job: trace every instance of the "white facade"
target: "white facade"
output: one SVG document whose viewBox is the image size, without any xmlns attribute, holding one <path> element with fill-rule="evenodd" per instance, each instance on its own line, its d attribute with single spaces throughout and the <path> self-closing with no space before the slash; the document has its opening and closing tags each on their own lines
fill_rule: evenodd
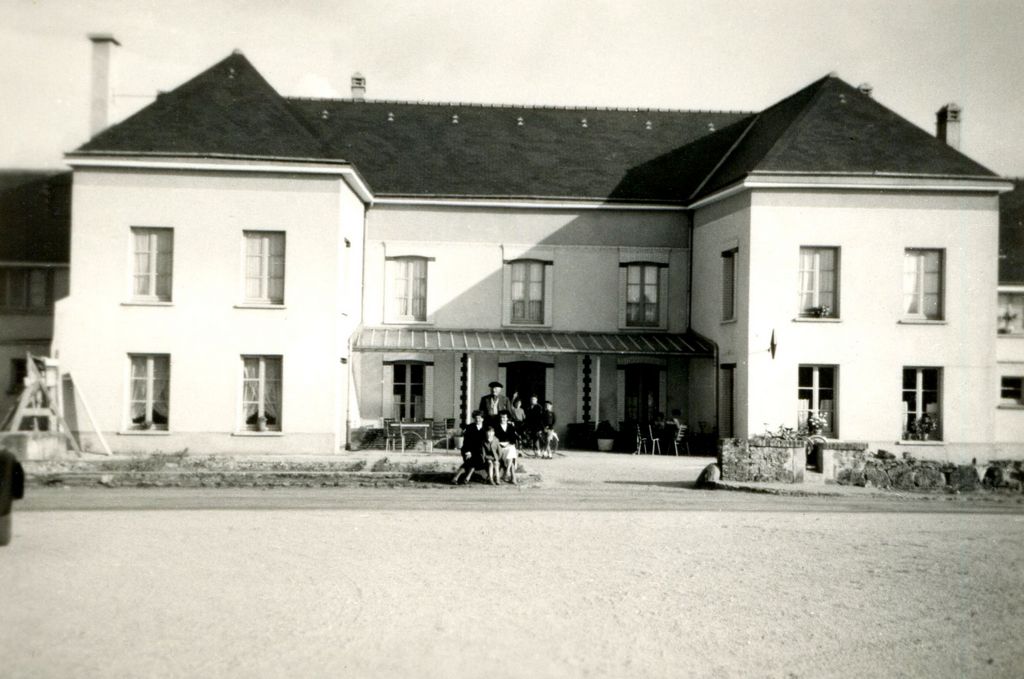
<svg viewBox="0 0 1024 679">
<path fill-rule="evenodd" d="M 1024 286 L 1000 286 L 997 319 L 999 329 L 996 341 L 997 381 L 995 392 L 997 406 L 995 410 L 997 455 L 1009 457 L 1021 457 L 1024 453 L 1024 369 Z"/>
<path fill-rule="evenodd" d="M 998 199 L 994 193 L 901 190 L 753 189 L 698 209 L 695 214 L 694 329 L 718 341 L 720 365 L 735 366 L 733 435 L 747 436 L 798 424 L 799 367 L 830 367 L 836 383 L 829 405 L 835 410 L 834 435 L 892 450 L 915 449 L 915 455 L 932 459 L 962 460 L 990 455 L 995 428 L 992 400 L 982 397 L 995 389 L 995 261 L 998 245 Z M 834 248 L 838 256 L 838 308 L 834 318 L 801 318 L 798 300 L 801 247 Z M 908 250 L 931 249 L 942 252 L 941 319 L 910 318 L 904 311 L 904 262 Z M 937 369 L 940 383 L 937 412 L 929 410 L 940 424 L 931 441 L 906 441 L 903 384 L 905 368 Z M 722 320 L 723 253 L 734 251 L 737 264 L 735 320 Z"/>
<path fill-rule="evenodd" d="M 360 282 L 364 206 L 341 177 L 328 171 L 249 170 L 77 168 L 73 190 L 71 295 L 57 304 L 53 352 L 83 395 L 101 431 L 115 451 L 307 452 L 336 450 L 344 444 L 347 382 L 348 339 L 359 320 L 359 298 L 351 294 Z M 246 298 L 245 232 L 280 232 L 284 241 L 284 296 L 282 304 L 255 303 Z M 282 369 L 277 431 L 254 431 L 243 415 L 243 360 L 243 356 L 278 358 Z M 132 283 L 140 265 L 133 251 L 133 228 L 164 228 L 174 233 L 170 300 L 141 299 Z M 169 361 L 169 415 L 167 426 L 140 426 L 130 417 L 132 356 L 167 356 Z M 87 446 L 96 444 L 78 398 L 67 414 L 73 428 L 81 431 Z"/>
</svg>

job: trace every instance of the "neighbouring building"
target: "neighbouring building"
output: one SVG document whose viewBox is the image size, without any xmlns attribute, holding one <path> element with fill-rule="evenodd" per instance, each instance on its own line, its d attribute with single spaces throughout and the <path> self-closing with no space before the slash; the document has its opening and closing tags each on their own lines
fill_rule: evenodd
<svg viewBox="0 0 1024 679">
<path fill-rule="evenodd" d="M 998 398 L 996 416 L 996 439 L 1000 452 L 1009 456 L 1019 456 L 1024 442 L 1024 179 L 1014 179 L 1014 191 L 1001 195 L 1000 208 L 1000 254 L 996 353 L 998 377 Z"/>
<path fill-rule="evenodd" d="M 99 426 L 116 450 L 328 452 L 361 442 L 393 418 L 418 422 L 465 420 L 491 380 L 555 403 L 560 424 L 610 422 L 627 433 L 676 408 L 693 431 L 740 437 L 825 416 L 828 435 L 889 447 L 928 446 L 922 456 L 958 459 L 987 455 L 997 437 L 995 342 L 999 195 L 1012 185 L 951 147 L 959 137 L 960 110 L 951 104 L 938 113 L 942 140 L 926 133 L 835 76 L 826 76 L 764 111 L 747 113 L 504 106 L 366 100 L 366 79 L 355 76 L 351 99 L 284 98 L 237 52 L 66 156 L 73 169 L 71 293 L 57 305 L 54 352 L 88 399 Z"/>
<path fill-rule="evenodd" d="M 69 253 L 71 173 L 66 171 L 26 170 L 0 170 L 0 425 L 16 405 L 26 371 L 26 354 L 48 356 L 53 336 L 53 302 L 67 295 Z"/>
</svg>

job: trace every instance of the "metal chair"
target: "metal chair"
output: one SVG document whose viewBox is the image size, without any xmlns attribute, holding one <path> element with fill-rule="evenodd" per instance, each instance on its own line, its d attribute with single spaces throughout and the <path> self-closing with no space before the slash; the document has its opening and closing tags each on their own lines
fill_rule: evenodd
<svg viewBox="0 0 1024 679">
<path fill-rule="evenodd" d="M 660 443 L 660 439 L 655 436 L 651 425 L 648 425 L 648 438 L 650 442 L 650 454 L 655 454 L 655 449 L 659 455 L 662 454 Z"/>
<path fill-rule="evenodd" d="M 635 455 L 639 454 L 646 453 L 646 440 L 642 434 L 640 424 L 636 424 L 636 449 L 633 454 Z"/>
<path fill-rule="evenodd" d="M 686 455 L 690 455 L 690 450 L 687 435 L 687 425 L 680 424 L 673 442 L 674 454 L 678 457 L 680 445 L 684 447 Z"/>
<path fill-rule="evenodd" d="M 385 451 L 388 452 L 394 450 L 394 446 L 396 437 L 396 431 L 393 426 L 396 421 L 392 418 L 383 418 L 383 427 L 385 439 Z"/>
</svg>

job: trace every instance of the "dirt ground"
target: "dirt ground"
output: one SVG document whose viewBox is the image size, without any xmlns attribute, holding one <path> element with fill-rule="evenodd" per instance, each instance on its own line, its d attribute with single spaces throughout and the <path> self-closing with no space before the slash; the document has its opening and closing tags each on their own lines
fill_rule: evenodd
<svg viewBox="0 0 1024 679">
<path fill-rule="evenodd" d="M 478 488 L 362 491 L 333 507 L 331 491 L 254 491 L 247 493 L 75 490 L 40 490 L 16 516 L 14 542 L 0 552 L 0 649 L 5 677 L 225 676 L 466 677 L 1018 677 L 1024 674 L 1024 519 L 1019 510 L 959 512 L 917 501 L 904 505 L 865 500 L 853 510 L 818 511 L 831 500 L 700 493 L 671 486 L 661 472 L 615 460 L 632 468 L 632 484 L 542 490 Z M 642 508 L 646 496 L 695 498 L 686 510 L 616 511 L 631 495 Z M 570 494 L 589 510 L 555 509 L 554 496 Z"/>
</svg>

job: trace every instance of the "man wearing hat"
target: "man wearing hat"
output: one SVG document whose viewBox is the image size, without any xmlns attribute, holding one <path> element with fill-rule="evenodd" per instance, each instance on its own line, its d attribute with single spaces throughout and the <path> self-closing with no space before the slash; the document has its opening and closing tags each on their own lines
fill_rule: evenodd
<svg viewBox="0 0 1024 679">
<path fill-rule="evenodd" d="M 502 411 L 511 412 L 512 406 L 507 396 L 502 394 L 503 384 L 497 381 L 491 381 L 489 385 L 491 393 L 482 397 L 480 401 L 479 409 L 484 415 L 486 425 L 496 427 L 500 421 L 500 414 Z"/>
</svg>

